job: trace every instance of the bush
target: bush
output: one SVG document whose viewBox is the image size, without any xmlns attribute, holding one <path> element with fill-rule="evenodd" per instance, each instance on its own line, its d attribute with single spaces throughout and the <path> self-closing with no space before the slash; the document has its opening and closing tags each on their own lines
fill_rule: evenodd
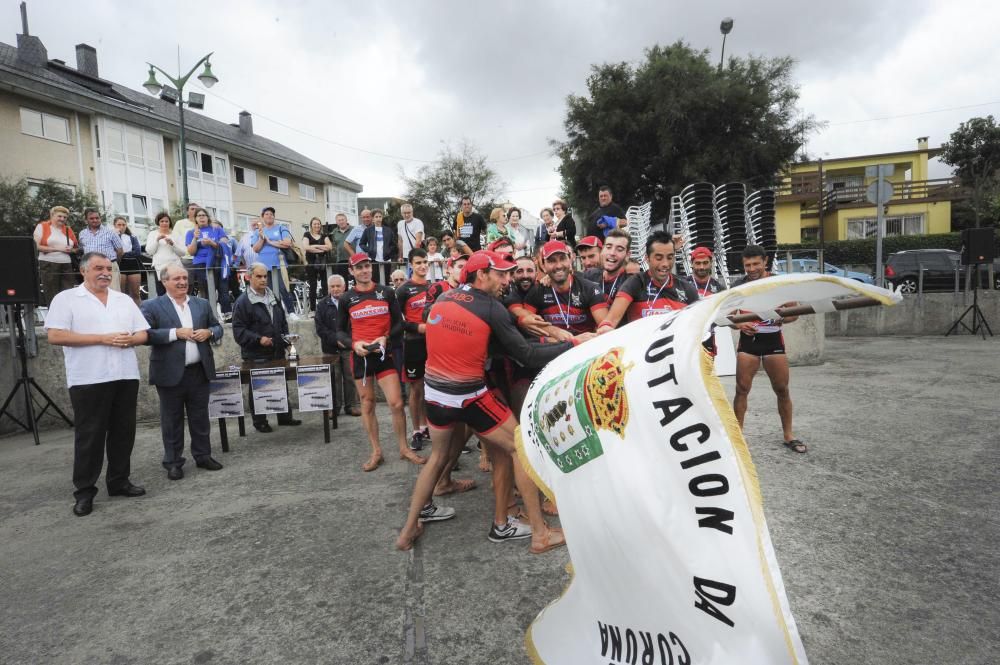
<svg viewBox="0 0 1000 665">
<path fill-rule="evenodd" d="M 824 261 L 839 266 L 850 265 L 875 265 L 876 242 L 875 237 L 861 240 L 848 240 L 828 242 L 824 244 Z M 942 234 L 890 236 L 883 239 L 883 259 L 894 252 L 916 249 L 948 249 L 961 251 L 961 233 L 956 233 Z M 820 246 L 815 241 L 799 244 L 782 244 L 778 246 L 779 252 L 803 250 L 817 250 Z"/>
<path fill-rule="evenodd" d="M 52 180 L 47 180 L 40 184 L 36 193 L 32 194 L 31 187 L 26 179 L 18 180 L 0 180 L 0 236 L 24 236 L 31 235 L 37 223 L 48 219 L 50 207 L 63 206 L 70 210 L 69 225 L 77 231 L 84 227 L 83 212 L 84 208 L 94 208 L 102 212 L 95 195 L 90 191 L 78 189 L 72 191 Z"/>
</svg>

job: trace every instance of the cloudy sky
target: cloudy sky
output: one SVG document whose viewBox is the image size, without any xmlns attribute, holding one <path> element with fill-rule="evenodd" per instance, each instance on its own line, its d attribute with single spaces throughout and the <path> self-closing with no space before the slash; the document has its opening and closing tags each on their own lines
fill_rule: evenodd
<svg viewBox="0 0 1000 665">
<path fill-rule="evenodd" d="M 562 139 L 566 95 L 583 92 L 591 63 L 641 60 L 645 47 L 682 39 L 719 57 L 721 17 L 732 16 L 736 24 L 726 43 L 726 55 L 794 56 L 802 110 L 829 124 L 807 140 L 810 155 L 832 157 L 909 149 L 924 134 L 937 146 L 966 118 L 998 112 L 1000 91 L 994 89 L 1000 56 L 994 45 L 1000 5 L 987 2 L 931 2 L 926 0 L 830 3 L 720 0 L 541 0 L 497 2 L 442 0 L 379 2 L 235 0 L 138 2 L 119 0 L 28 0 L 30 31 L 44 41 L 50 57 L 75 63 L 74 45 L 83 41 L 97 47 L 100 76 L 141 90 L 147 61 L 176 70 L 178 44 L 186 68 L 210 50 L 219 82 L 208 94 L 205 114 L 232 123 L 243 108 L 253 113 L 255 132 L 283 143 L 362 183 L 368 196 L 401 194 L 400 168 L 409 173 L 436 156 L 444 143 L 468 139 L 485 153 L 507 184 L 508 199 L 534 212 L 550 202 L 560 187 L 547 139 Z M 0 41 L 14 44 L 21 25 L 16 1 L 6 0 L 0 10 Z M 931 176 L 948 175 L 941 164 Z"/>
</svg>

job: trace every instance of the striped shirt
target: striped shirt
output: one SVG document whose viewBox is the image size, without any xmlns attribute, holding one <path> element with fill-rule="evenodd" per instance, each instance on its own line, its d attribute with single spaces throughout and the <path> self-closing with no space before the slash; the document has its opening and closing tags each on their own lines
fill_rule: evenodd
<svg viewBox="0 0 1000 665">
<path fill-rule="evenodd" d="M 88 226 L 78 233 L 78 241 L 84 253 L 97 252 L 102 254 L 112 261 L 117 261 L 118 257 L 117 250 L 123 249 L 119 235 L 101 225 L 96 232 L 92 231 Z"/>
</svg>

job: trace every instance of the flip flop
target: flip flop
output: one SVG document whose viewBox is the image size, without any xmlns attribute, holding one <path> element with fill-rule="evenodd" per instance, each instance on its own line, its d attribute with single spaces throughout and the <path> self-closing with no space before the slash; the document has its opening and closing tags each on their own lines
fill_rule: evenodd
<svg viewBox="0 0 1000 665">
<path fill-rule="evenodd" d="M 559 547 L 565 546 L 565 538 L 560 530 L 549 528 L 545 545 L 541 547 L 536 547 L 533 543 L 529 551 L 533 554 L 541 554 Z M 558 537 L 553 543 L 553 535 L 557 535 Z"/>
<path fill-rule="evenodd" d="M 471 490 L 475 488 L 476 484 L 475 480 L 469 479 L 464 479 L 460 480 L 452 480 L 449 488 L 443 491 L 434 490 L 434 496 L 442 496 L 454 493 L 463 493 Z"/>
<path fill-rule="evenodd" d="M 371 457 L 362 467 L 363 472 L 370 472 L 376 469 L 384 462 L 384 458 L 380 455 Z"/>
<path fill-rule="evenodd" d="M 807 452 L 807 448 L 805 444 L 801 441 L 797 439 L 792 439 L 792 440 L 783 442 L 783 445 L 791 450 L 796 453 L 803 454 Z"/>
</svg>

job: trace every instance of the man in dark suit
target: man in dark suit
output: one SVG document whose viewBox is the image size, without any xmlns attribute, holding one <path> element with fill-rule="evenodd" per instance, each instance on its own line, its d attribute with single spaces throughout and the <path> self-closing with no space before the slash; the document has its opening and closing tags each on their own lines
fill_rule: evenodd
<svg viewBox="0 0 1000 665">
<path fill-rule="evenodd" d="M 163 464 L 170 480 L 183 479 L 184 449 L 184 420 L 186 412 L 191 440 L 191 452 L 197 467 L 212 471 L 219 470 L 224 467 L 211 457 L 209 407 L 210 382 L 215 376 L 213 351 L 208 341 L 219 342 L 224 333 L 207 299 L 188 296 L 188 272 L 180 265 L 172 264 L 161 270 L 160 278 L 167 294 L 142 302 L 141 310 L 150 326 L 147 343 L 153 347 L 150 354 L 149 380 L 157 389 L 161 404 L 160 415 L 164 453 Z"/>
<path fill-rule="evenodd" d="M 352 352 L 350 348 L 338 340 L 337 316 L 340 296 L 344 293 L 346 286 L 344 278 L 339 275 L 331 275 L 328 279 L 328 287 L 329 297 L 318 301 L 314 321 L 316 333 L 320 340 L 323 353 L 337 356 L 338 360 L 331 364 L 334 390 L 334 415 L 342 406 L 345 414 L 357 417 L 361 415 L 359 398 L 353 381 Z"/>
</svg>

